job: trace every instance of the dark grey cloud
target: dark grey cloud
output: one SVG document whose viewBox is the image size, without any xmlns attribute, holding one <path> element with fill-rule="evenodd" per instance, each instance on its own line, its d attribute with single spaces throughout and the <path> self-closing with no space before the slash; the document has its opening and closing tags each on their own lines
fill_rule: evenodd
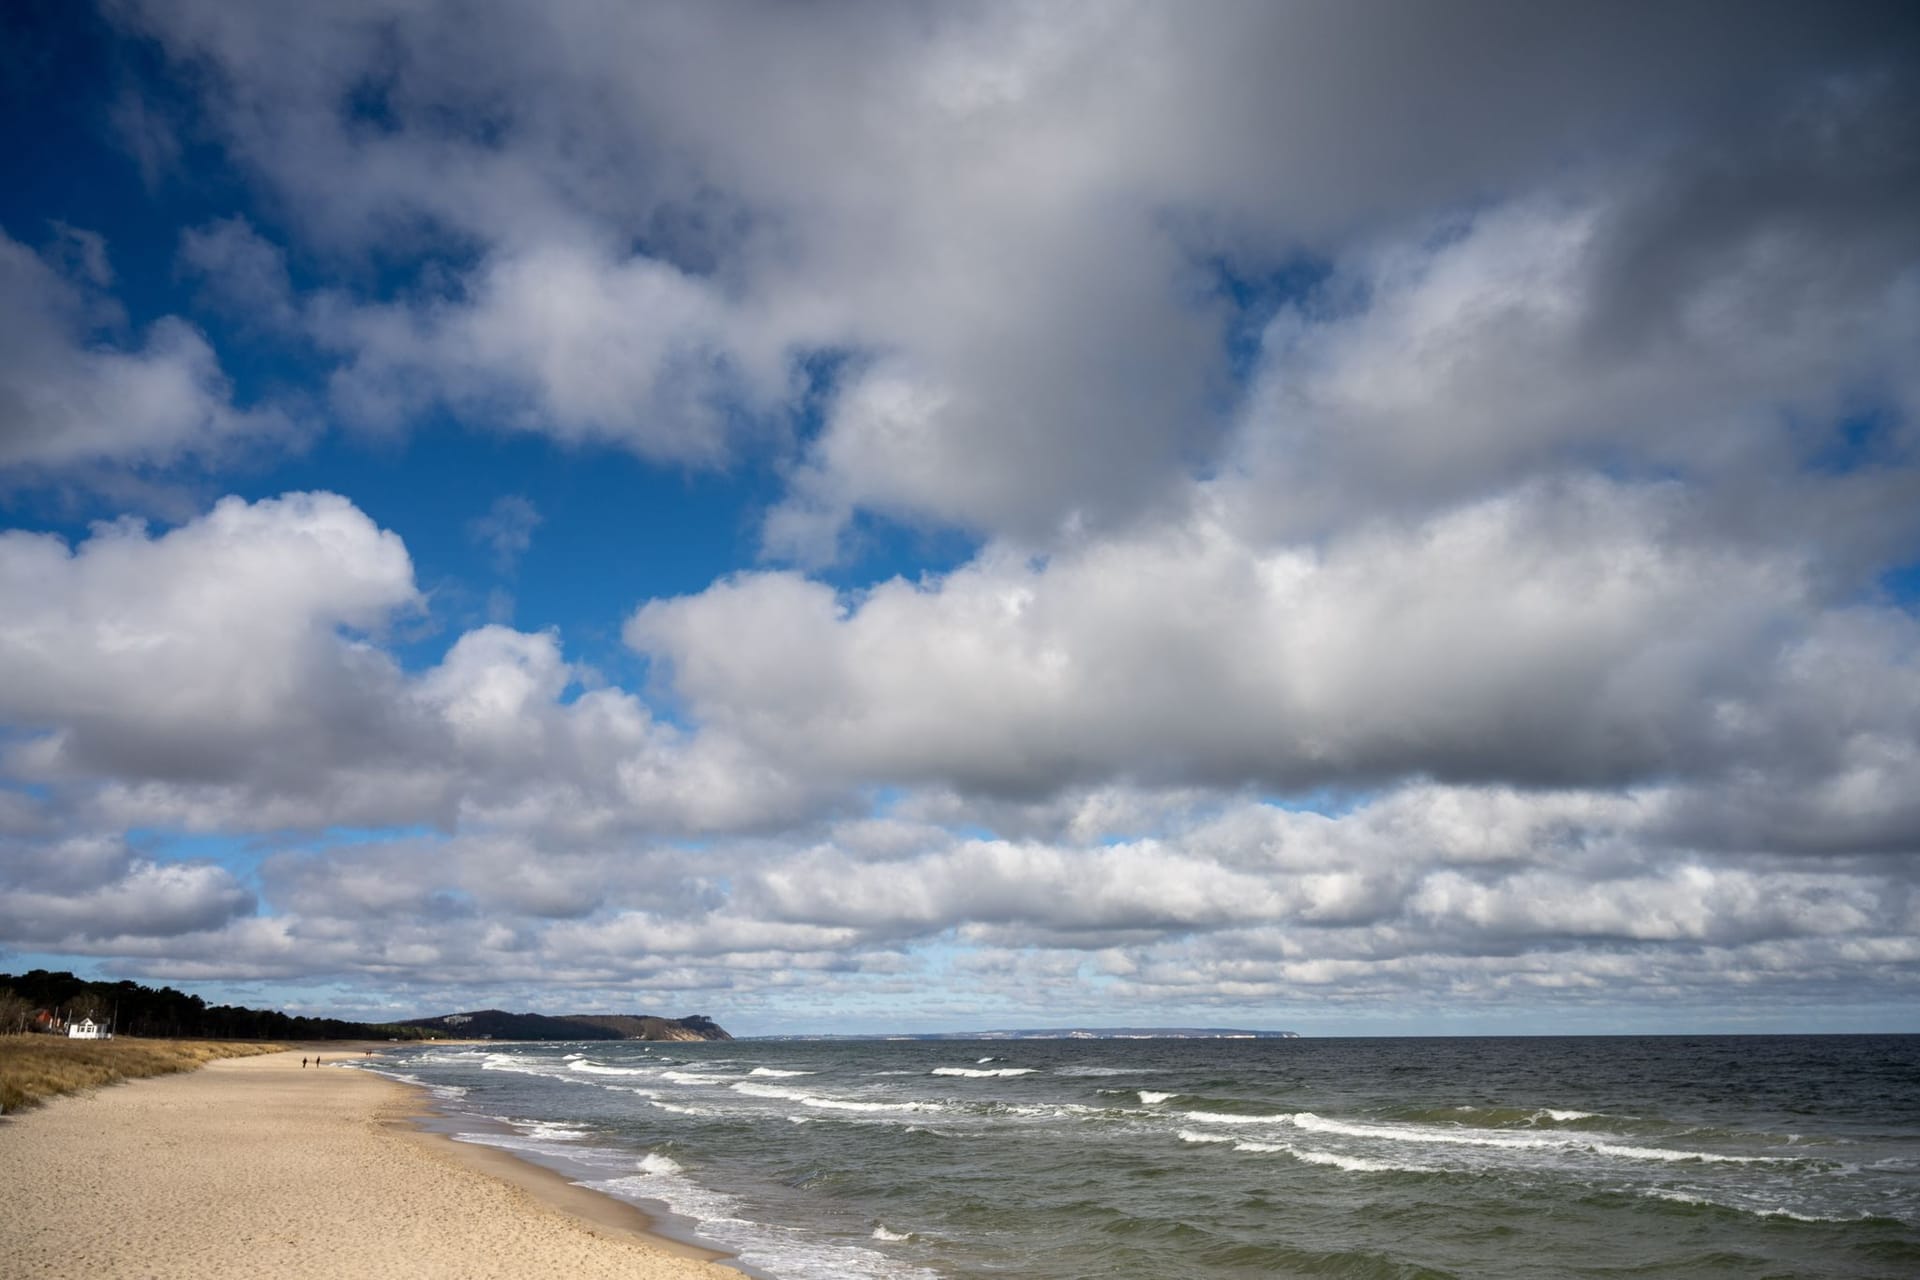
<svg viewBox="0 0 1920 1280">
<path fill-rule="evenodd" d="M 1689 311 L 1714 294 L 1736 291 L 1743 323 L 1763 332 L 1791 326 L 1800 315 L 1859 305 L 1920 262 L 1920 234 L 1909 214 L 1920 205 L 1920 95 L 1906 65 L 1890 49 L 1885 63 L 1847 77 L 1795 84 L 1775 111 L 1732 124 L 1724 132 L 1662 158 L 1665 162 L 1633 181 L 1594 245 L 1588 294 L 1590 351 L 1617 359 L 1685 339 Z"/>
<path fill-rule="evenodd" d="M 1602 328 L 1632 334 L 1645 297 L 1722 277 L 1777 228 L 1851 227 L 1852 274 L 1911 260 L 1900 103 L 1920 46 L 1911 15 L 1892 5 L 1450 6 L 1210 6 L 1205 22 L 1166 4 L 1085 8 L 733 5 L 670 13 L 586 4 L 515 10 L 476 25 L 459 6 L 367 4 L 294 15 L 214 4 L 129 5 L 118 12 L 203 80 L 208 123 L 241 166 L 282 199 L 294 234 L 335 254 L 444 247 L 472 266 L 406 300 L 338 299 L 319 329 L 343 362 L 335 402 L 354 417 L 395 422 L 433 396 L 509 425 L 706 466 L 742 447 L 741 421 L 780 416 L 804 390 L 792 361 L 820 350 L 855 353 L 767 534 L 776 554 L 829 558 L 854 512 L 1042 539 L 1177 503 L 1180 478 L 1227 443 L 1225 338 L 1230 312 L 1210 273 L 1222 262 L 1253 278 L 1305 251 L 1336 256 L 1355 243 L 1568 183 L 1642 192 L 1609 241 Z M 540 316 L 527 299 L 558 296 L 563 314 Z"/>
</svg>

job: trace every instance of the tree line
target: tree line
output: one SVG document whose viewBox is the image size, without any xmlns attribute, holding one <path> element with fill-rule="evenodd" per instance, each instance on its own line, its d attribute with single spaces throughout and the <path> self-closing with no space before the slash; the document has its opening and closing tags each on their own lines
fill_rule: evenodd
<svg viewBox="0 0 1920 1280">
<path fill-rule="evenodd" d="M 208 1005 L 202 998 L 169 987 L 153 988 L 127 981 L 109 983 L 84 980 L 71 973 L 36 969 L 20 975 L 0 974 L 0 1034 L 31 1030 L 36 1014 L 47 1010 L 70 1022 L 85 1018 L 112 1025 L 115 1033 L 137 1037 L 235 1040 L 430 1039 L 445 1037 L 446 1032 L 424 1027 L 365 1023 L 329 1018 L 315 1018 L 231 1005 Z"/>
</svg>

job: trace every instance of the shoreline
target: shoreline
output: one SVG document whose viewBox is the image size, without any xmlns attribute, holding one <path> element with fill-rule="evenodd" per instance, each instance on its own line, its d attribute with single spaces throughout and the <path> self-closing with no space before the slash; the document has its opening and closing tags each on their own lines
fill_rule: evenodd
<svg viewBox="0 0 1920 1280">
<path fill-rule="evenodd" d="M 261 1276 L 323 1266 L 371 1276 L 630 1277 L 634 1280 L 741 1280 L 746 1273 L 721 1261 L 726 1255 L 666 1236 L 641 1206 L 573 1183 L 561 1174 L 495 1147 L 457 1140 L 424 1124 L 437 1115 L 427 1090 L 368 1070 L 335 1065 L 303 1071 L 299 1060 L 316 1052 L 354 1062 L 386 1045 L 333 1042 L 248 1058 L 215 1060 L 195 1072 L 126 1082 L 0 1119 L 0 1195 L 10 1207 L 0 1224 L 0 1254 L 51 1278 Z"/>
<path fill-rule="evenodd" d="M 370 1071 L 365 1072 L 414 1096 L 402 1115 L 394 1118 L 394 1134 L 404 1140 L 419 1143 L 436 1158 L 459 1164 L 482 1175 L 515 1186 L 559 1212 L 597 1228 L 635 1238 L 647 1246 L 695 1261 L 720 1265 L 736 1276 L 752 1277 L 730 1254 L 670 1235 L 654 1212 L 632 1201 L 574 1182 L 562 1173 L 504 1147 L 463 1140 L 434 1126 L 435 1121 L 453 1122 L 453 1116 L 437 1107 L 428 1088 Z"/>
</svg>

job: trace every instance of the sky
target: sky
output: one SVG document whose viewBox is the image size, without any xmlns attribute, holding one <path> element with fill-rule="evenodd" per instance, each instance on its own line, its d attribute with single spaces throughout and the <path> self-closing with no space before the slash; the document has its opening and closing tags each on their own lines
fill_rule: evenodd
<svg viewBox="0 0 1920 1280">
<path fill-rule="evenodd" d="M 0 25 L 0 971 L 61 967 L 302 1012 L 386 1019 L 478 1008 L 709 1014 L 738 1035 L 1196 1023 L 1339 1034 L 1920 1030 L 1920 13 L 1900 3 L 739 3 L 21 0 Z"/>
</svg>

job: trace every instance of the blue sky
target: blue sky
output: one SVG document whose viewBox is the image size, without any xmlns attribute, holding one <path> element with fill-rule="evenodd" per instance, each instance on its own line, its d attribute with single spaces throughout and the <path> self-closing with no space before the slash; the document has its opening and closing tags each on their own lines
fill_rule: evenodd
<svg viewBox="0 0 1920 1280">
<path fill-rule="evenodd" d="M 0 970 L 47 965 L 330 1014 L 411 1016 L 477 1006 L 708 1013 L 738 1033 L 1199 1022 L 1328 1033 L 1915 1029 L 1920 831 L 1919 217 L 1915 22 L 1897 6 L 1218 6 L 717 6 L 668 11 L 576 3 L 491 12 L 357 0 L 308 12 L 185 0 L 15 6 L 5 19 L 0 240 Z"/>
</svg>

